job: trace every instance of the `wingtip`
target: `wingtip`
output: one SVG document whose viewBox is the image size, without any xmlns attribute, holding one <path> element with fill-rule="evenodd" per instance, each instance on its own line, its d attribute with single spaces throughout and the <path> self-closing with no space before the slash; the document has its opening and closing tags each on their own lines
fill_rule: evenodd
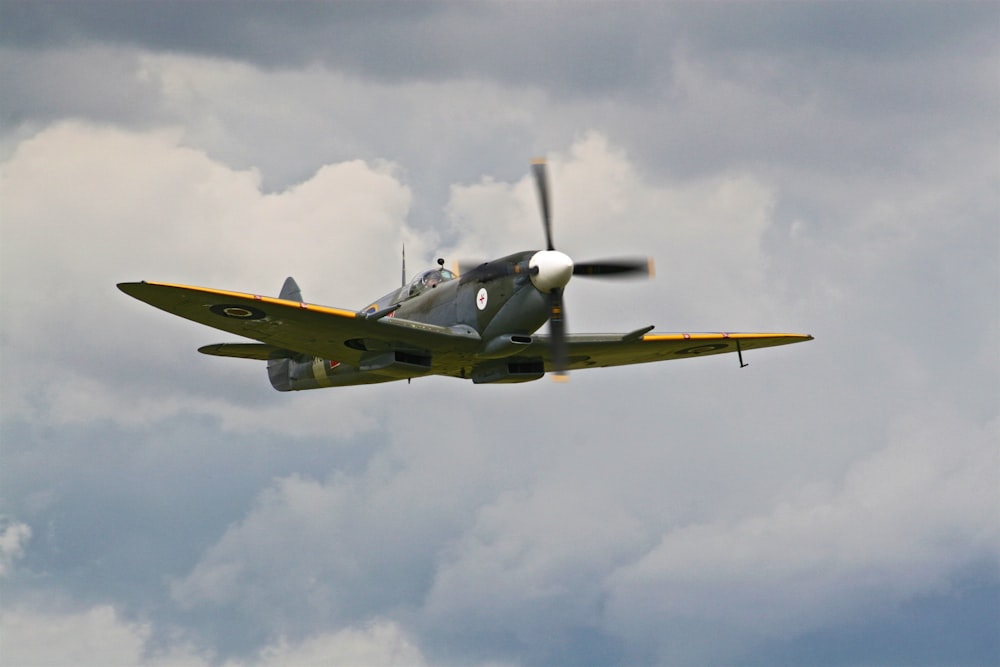
<svg viewBox="0 0 1000 667">
<path fill-rule="evenodd" d="M 146 284 L 145 281 L 126 281 L 115 284 L 117 288 L 124 293 L 131 295 L 133 290 L 141 285 Z"/>
</svg>

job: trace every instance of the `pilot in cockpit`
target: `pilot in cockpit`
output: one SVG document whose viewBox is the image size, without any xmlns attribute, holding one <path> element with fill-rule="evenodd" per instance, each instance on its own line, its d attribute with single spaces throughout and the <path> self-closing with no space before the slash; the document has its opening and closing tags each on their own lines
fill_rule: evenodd
<svg viewBox="0 0 1000 667">
<path fill-rule="evenodd" d="M 412 281 L 410 286 L 409 293 L 410 297 L 415 296 L 430 288 L 433 288 L 442 283 L 456 278 L 455 274 L 446 269 L 442 268 L 425 271 Z"/>
</svg>

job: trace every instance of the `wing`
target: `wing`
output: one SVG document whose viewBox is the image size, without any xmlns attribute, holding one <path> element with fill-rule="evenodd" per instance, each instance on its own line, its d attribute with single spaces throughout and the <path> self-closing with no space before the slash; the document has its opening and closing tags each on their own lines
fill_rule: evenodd
<svg viewBox="0 0 1000 667">
<path fill-rule="evenodd" d="M 808 341 L 813 339 L 812 335 L 784 333 L 648 333 L 649 329 L 641 329 L 630 334 L 596 334 L 568 335 L 569 370 L 654 362 L 689 358 L 736 352 Z M 551 369 L 551 349 L 549 336 L 533 336 L 532 351 L 540 347 L 547 369 Z"/>
<path fill-rule="evenodd" d="M 367 354 L 390 350 L 424 351 L 446 357 L 450 354 L 474 352 L 481 342 L 477 333 L 469 327 L 442 327 L 391 317 L 375 319 L 358 312 L 264 296 L 166 283 L 134 282 L 117 285 L 126 294 L 172 314 L 218 329 L 258 341 L 265 345 L 231 344 L 207 346 L 201 350 L 207 354 L 263 359 L 297 353 L 358 365 Z"/>
<path fill-rule="evenodd" d="M 263 343 L 218 343 L 199 347 L 198 351 L 204 354 L 223 357 L 240 358 L 267 361 L 273 359 L 290 358 L 298 355 L 294 352 Z"/>
</svg>

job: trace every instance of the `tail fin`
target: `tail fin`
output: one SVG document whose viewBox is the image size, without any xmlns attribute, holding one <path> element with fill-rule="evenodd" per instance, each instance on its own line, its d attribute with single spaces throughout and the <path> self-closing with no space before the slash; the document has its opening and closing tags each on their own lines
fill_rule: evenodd
<svg viewBox="0 0 1000 667">
<path fill-rule="evenodd" d="M 279 391 L 291 391 L 290 366 L 291 360 L 287 358 L 273 358 L 268 360 L 267 367 L 268 377 L 273 388 Z M 279 293 L 279 298 L 291 301 L 303 302 L 301 291 L 294 278 L 289 276 L 285 281 Z"/>
<path fill-rule="evenodd" d="M 302 302 L 302 295 L 299 287 L 294 278 L 289 276 L 286 279 L 279 294 L 279 298 L 292 301 Z"/>
</svg>

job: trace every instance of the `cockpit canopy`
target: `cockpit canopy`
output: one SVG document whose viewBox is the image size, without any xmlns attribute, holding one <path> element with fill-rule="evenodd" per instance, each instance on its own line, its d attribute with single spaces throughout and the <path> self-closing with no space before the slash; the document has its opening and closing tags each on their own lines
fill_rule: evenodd
<svg viewBox="0 0 1000 667">
<path fill-rule="evenodd" d="M 364 309 L 365 313 L 370 315 L 396 304 L 399 304 L 445 282 L 455 280 L 458 276 L 443 267 L 420 272 L 408 283 L 384 296 Z"/>
<path fill-rule="evenodd" d="M 415 276 L 408 285 L 408 297 L 413 297 L 444 282 L 454 280 L 457 276 L 449 270 L 442 267 L 438 269 L 433 269 L 425 271 Z"/>
</svg>

